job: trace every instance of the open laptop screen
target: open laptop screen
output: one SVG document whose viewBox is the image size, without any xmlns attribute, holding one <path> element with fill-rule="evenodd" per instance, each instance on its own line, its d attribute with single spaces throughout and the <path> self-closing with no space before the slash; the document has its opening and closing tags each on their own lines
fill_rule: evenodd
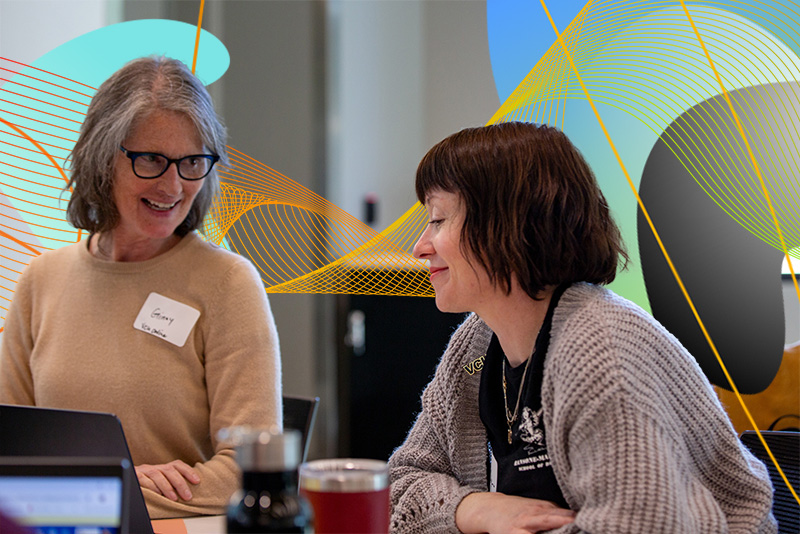
<svg viewBox="0 0 800 534">
<path fill-rule="evenodd" d="M 117 534 L 126 533 L 126 509 L 127 505 L 125 480 L 131 467 L 127 460 L 75 458 L 17 458 L 0 458 L 0 511 L 17 523 L 31 529 L 36 534 Z"/>
<path fill-rule="evenodd" d="M 0 404 L 0 457 L 39 457 L 43 458 L 66 457 L 81 459 L 103 457 L 124 458 L 132 465 L 131 458 L 120 421 L 113 414 Z M 129 500 L 126 509 L 130 531 L 139 534 L 153 534 L 152 526 L 136 475 L 127 476 L 126 492 Z"/>
</svg>

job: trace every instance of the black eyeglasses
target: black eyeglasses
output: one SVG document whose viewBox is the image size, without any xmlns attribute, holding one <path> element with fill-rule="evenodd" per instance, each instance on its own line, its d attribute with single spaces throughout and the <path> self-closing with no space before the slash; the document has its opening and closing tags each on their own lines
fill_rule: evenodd
<svg viewBox="0 0 800 534">
<path fill-rule="evenodd" d="M 131 161 L 133 171 L 136 176 L 143 179 L 154 179 L 164 174 L 172 163 L 176 164 L 177 172 L 182 179 L 192 181 L 202 179 L 208 175 L 216 162 L 220 159 L 220 156 L 205 154 L 190 155 L 180 158 L 172 159 L 158 153 L 130 151 L 120 145 L 120 149 Z"/>
</svg>

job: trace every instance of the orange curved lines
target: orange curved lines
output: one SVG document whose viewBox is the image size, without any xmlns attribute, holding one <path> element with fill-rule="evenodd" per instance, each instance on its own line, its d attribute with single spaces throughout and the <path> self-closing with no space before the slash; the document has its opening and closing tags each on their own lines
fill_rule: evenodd
<svg viewBox="0 0 800 534">
<path fill-rule="evenodd" d="M 58 136 L 53 134 L 32 128 L 26 126 L 26 130 L 30 132 L 47 136 L 57 139 L 63 140 L 68 142 L 74 144 L 75 140 L 65 137 Z M 12 133 L 7 133 L 7 135 L 11 135 L 15 137 L 23 137 Z M 56 148 L 62 148 L 58 146 L 50 144 L 49 146 Z M 49 143 L 42 142 L 41 145 L 46 145 Z"/>
<path fill-rule="evenodd" d="M 30 251 L 37 256 L 42 253 L 36 249 L 28 244 L 20 240 L 1 230 L 0 231 L 0 236 L 4 237 L 8 239 Z"/>
<path fill-rule="evenodd" d="M 68 82 L 83 86 L 93 91 L 93 93 L 96 89 L 90 86 L 69 78 L 47 71 L 3 57 L 0 57 L 1 60 L 18 65 L 24 68 L 33 70 L 68 81 Z M 70 89 L 64 86 L 60 86 L 52 82 L 43 82 L 81 95 L 91 99 L 92 95 L 81 93 L 76 90 Z M 3 68 L 0 69 L 17 74 L 24 77 L 33 78 L 32 76 Z"/>
<path fill-rule="evenodd" d="M 23 181 L 42 187 L 47 187 L 56 189 L 60 191 L 62 188 L 57 187 L 32 180 L 25 179 L 15 175 L 3 172 L 0 172 L 0 175 L 8 176 L 8 177 Z M 57 177 L 17 166 L 5 163 L 5 167 L 10 167 L 26 171 L 31 174 L 35 174 L 47 178 L 57 178 Z M 59 197 L 54 197 L 47 195 L 39 195 L 46 198 L 50 198 L 58 200 Z M 8 184 L 2 184 L 6 187 L 11 187 L 20 190 L 25 190 L 18 187 L 15 187 Z"/>
<path fill-rule="evenodd" d="M 4 91 L 12 95 L 25 99 L 40 103 L 49 106 L 55 107 L 62 110 L 77 114 L 84 118 L 85 113 L 49 102 L 26 95 L 5 89 Z M 69 119 L 64 117 L 60 117 L 57 115 L 48 113 L 39 109 L 28 106 L 23 106 L 17 103 L 3 100 L 4 101 L 14 105 L 27 108 L 39 113 L 44 113 L 67 120 L 81 124 L 82 120 Z"/>
<path fill-rule="evenodd" d="M 31 118 L 24 115 L 16 114 L 18 113 L 13 113 L 7 110 L 3 110 L 6 114 L 15 116 L 31 121 L 38 123 L 47 125 L 56 128 L 77 134 L 79 133 L 79 131 L 70 129 L 65 127 L 54 125 L 50 123 L 36 119 Z M 11 124 L 6 121 L 2 121 L 8 124 Z"/>
<path fill-rule="evenodd" d="M 5 66 L 5 59 L 0 58 L 0 69 L 30 81 L 22 83 L 6 78 L 2 79 L 0 106 L 0 198 L 0 246 L 3 252 L 0 256 L 0 299 L 10 302 L 19 275 L 32 258 L 47 250 L 80 241 L 83 232 L 65 225 L 64 210 L 57 204 L 61 200 L 60 191 L 68 198 L 69 190 L 64 191 L 70 181 L 66 173 L 52 153 L 68 153 L 78 134 L 77 129 L 65 127 L 64 123 L 79 125 L 83 112 L 72 108 L 88 105 L 73 98 L 88 97 L 84 92 L 71 89 L 61 82 L 55 83 L 30 74 L 44 71 L 32 68 L 24 73 L 16 73 Z M 28 124 L 40 124 L 45 127 L 29 128 Z M 54 91 L 61 91 L 72 98 L 57 95 Z M 56 171 L 48 173 L 45 168 L 52 168 Z M 25 139 L 24 143 L 14 141 Z M 8 306 L 0 306 L 4 311 Z"/>
<path fill-rule="evenodd" d="M 88 104 L 83 102 L 67 98 L 62 95 L 46 91 L 24 84 L 20 83 L 15 80 L 0 77 L 0 82 L 7 82 L 47 95 L 63 100 L 81 105 L 83 107 L 88 107 Z M 60 106 L 54 103 L 39 99 L 34 99 L 33 97 L 10 91 L 7 88 L 3 90 L 19 96 L 23 98 L 32 99 L 42 103 L 46 105 L 53 106 L 69 111 L 85 115 L 85 113 L 62 106 Z"/>
<path fill-rule="evenodd" d="M 433 296 L 426 264 L 412 257 L 410 249 L 425 223 L 425 213 L 419 205 L 414 206 L 401 221 L 380 233 L 303 186 L 233 147 L 229 147 L 229 164 L 218 169 L 222 181 L 219 192 L 202 227 L 206 240 L 227 245 L 248 258 L 257 266 L 268 292 L 344 293 Z M 0 299 L 9 301 L 20 272 L 34 255 L 82 239 L 82 232 L 63 225 L 63 211 L 56 202 L 69 199 L 68 178 L 63 168 L 79 132 L 65 124 L 79 124 L 91 95 L 87 85 L 0 57 L 0 70 L 12 74 L 0 79 L 0 164 L 0 189 L 5 200 L 0 199 L 0 281 Z M 58 164 L 51 152 L 64 153 L 64 164 Z M 17 72 L 9 63 L 26 68 L 25 72 Z M 58 174 L 48 174 L 45 168 L 54 167 Z M 74 235 L 74 240 L 62 239 L 67 235 Z"/>
<path fill-rule="evenodd" d="M 4 224 L 0 223 L 0 227 L 6 228 L 10 230 L 36 238 L 42 237 L 39 233 L 26 231 Z M 49 237 L 48 236 L 48 240 L 63 244 L 63 245 L 76 243 L 74 240 L 66 240 Z M 59 230 L 39 225 L 27 223 L 32 226 L 35 226 L 49 230 Z M 3 218 L 20 221 L 19 219 L 15 219 L 7 216 Z"/>
<path fill-rule="evenodd" d="M 0 155 L 8 156 L 10 158 L 22 160 L 28 163 L 35 165 L 42 165 L 50 168 L 49 164 L 43 162 L 37 161 L 14 154 L 0 150 Z M 28 170 L 22 167 L 16 166 L 6 163 L 6 164 L 20 169 Z M 37 152 L 31 149 L 25 149 L 35 153 Z M 55 187 L 45 184 L 41 184 L 47 187 Z M 9 143 L 5 143 L 12 146 L 16 146 Z M 44 176 L 48 176 L 41 173 L 37 173 Z M 24 147 L 16 147 L 21 149 Z"/>
<path fill-rule="evenodd" d="M 65 184 L 69 182 L 69 180 L 66 175 L 63 169 L 58 164 L 50 154 L 37 141 L 33 139 L 15 125 L 11 123 L 0 117 L 0 121 L 13 129 L 19 133 L 33 144 L 39 148 L 40 152 L 48 158 L 64 180 Z"/>
<path fill-rule="evenodd" d="M 46 112 L 29 106 L 25 106 L 17 103 L 2 99 L 0 99 L 0 102 L 4 102 L 21 108 L 30 110 L 41 114 L 48 115 L 54 117 L 60 118 L 67 121 L 72 122 L 78 125 L 82 124 L 82 121 L 61 117 L 53 113 Z M 6 91 L 17 96 L 19 94 L 8 91 Z M 68 130 L 71 131 L 76 131 L 74 130 Z M 39 100 L 33 99 L 37 101 Z"/>
<path fill-rule="evenodd" d="M 0 117 L 0 121 L 13 129 L 37 147 L 43 155 L 48 158 L 64 180 L 65 184 L 70 183 L 64 171 L 47 151 L 35 140 L 29 136 L 22 130 L 13 124 Z"/>
</svg>

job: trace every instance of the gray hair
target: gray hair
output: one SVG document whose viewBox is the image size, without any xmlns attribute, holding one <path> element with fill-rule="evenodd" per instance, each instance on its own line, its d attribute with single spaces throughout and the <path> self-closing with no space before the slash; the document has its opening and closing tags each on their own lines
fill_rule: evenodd
<svg viewBox="0 0 800 534">
<path fill-rule="evenodd" d="M 120 146 L 136 124 L 154 110 L 174 111 L 185 114 L 195 126 L 205 147 L 221 157 L 221 163 L 227 163 L 227 154 L 225 146 L 226 132 L 216 113 L 210 96 L 205 87 L 181 61 L 165 57 L 144 57 L 129 62 L 103 83 L 91 101 L 76 144 L 71 154 L 71 177 L 66 189 L 73 188 L 67 207 L 67 219 L 73 226 L 93 233 L 111 231 L 119 223 L 119 213 L 113 201 L 114 160 Z M 212 170 L 198 193 L 186 218 L 175 230 L 175 234 L 182 236 L 200 227 L 220 186 L 216 170 Z"/>
</svg>

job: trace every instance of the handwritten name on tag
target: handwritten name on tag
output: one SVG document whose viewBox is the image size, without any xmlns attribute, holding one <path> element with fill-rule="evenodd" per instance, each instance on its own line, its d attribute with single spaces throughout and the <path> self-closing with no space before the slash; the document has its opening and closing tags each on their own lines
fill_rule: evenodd
<svg viewBox="0 0 800 534">
<path fill-rule="evenodd" d="M 200 316 L 200 312 L 194 308 L 154 292 L 150 292 L 134 323 L 134 328 L 165 340 L 179 347 L 184 345 L 190 332 Z"/>
</svg>

